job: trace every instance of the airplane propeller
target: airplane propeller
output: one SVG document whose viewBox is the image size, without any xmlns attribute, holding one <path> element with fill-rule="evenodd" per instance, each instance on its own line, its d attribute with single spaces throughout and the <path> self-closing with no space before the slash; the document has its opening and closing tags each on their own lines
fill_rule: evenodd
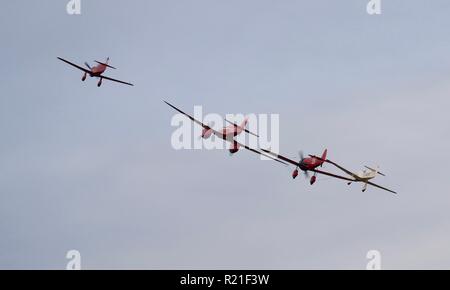
<svg viewBox="0 0 450 290">
<path fill-rule="evenodd" d="M 299 159 L 299 164 L 303 161 L 304 157 L 304 154 L 302 150 L 298 150 L 300 151 L 298 152 L 300 160 Z M 304 175 L 306 179 L 309 178 L 309 172 L 307 171 L 303 171 L 304 173 Z"/>
</svg>

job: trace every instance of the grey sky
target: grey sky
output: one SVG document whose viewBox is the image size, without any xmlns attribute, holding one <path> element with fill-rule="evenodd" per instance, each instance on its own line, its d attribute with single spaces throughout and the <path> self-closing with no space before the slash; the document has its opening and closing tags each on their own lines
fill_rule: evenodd
<svg viewBox="0 0 450 290">
<path fill-rule="evenodd" d="M 82 253 L 82 268 L 237 268 L 288 269 L 365 268 L 367 250 L 376 249 L 382 253 L 382 268 L 450 268 L 450 190 L 446 168 L 449 161 L 450 49 L 450 2 L 446 0 L 382 1 L 383 15 L 370 17 L 366 12 L 367 1 L 236 0 L 132 1 L 82 0 L 82 16 L 68 16 L 65 10 L 66 1 L 20 1 L 1 3 L 0 32 L 1 39 L 0 134 L 0 268 L 65 268 L 67 250 L 76 249 Z M 294 158 L 299 149 L 318 155 L 326 146 L 331 158 L 357 171 L 364 165 L 380 165 L 387 177 L 377 179 L 378 183 L 398 190 L 398 197 L 373 188 L 361 194 L 360 187 L 321 177 L 313 187 L 303 178 L 293 181 L 289 170 L 270 161 L 261 161 L 250 152 L 240 152 L 231 158 L 223 151 L 173 150 L 170 145 L 172 111 L 161 100 L 166 99 L 191 113 L 194 105 L 203 105 L 204 113 L 280 113 L 281 152 Z M 56 60 L 57 55 L 81 63 L 109 57 L 118 70 L 108 71 L 108 75 L 136 83 L 134 88 L 105 82 L 99 90 L 93 78 L 81 83 L 81 73 Z"/>
</svg>

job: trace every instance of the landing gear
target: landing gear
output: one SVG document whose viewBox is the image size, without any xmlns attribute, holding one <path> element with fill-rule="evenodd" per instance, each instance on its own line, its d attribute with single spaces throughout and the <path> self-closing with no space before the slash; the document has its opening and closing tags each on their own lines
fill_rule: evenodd
<svg viewBox="0 0 450 290">
<path fill-rule="evenodd" d="M 293 171 L 292 176 L 293 180 L 294 179 L 298 176 L 299 172 L 297 168 Z"/>
<path fill-rule="evenodd" d="M 365 192 L 367 188 L 367 183 L 365 183 L 363 188 L 362 191 L 363 192 Z"/>
<path fill-rule="evenodd" d="M 85 72 L 81 80 L 84 81 L 86 80 L 87 75 Z"/>
<path fill-rule="evenodd" d="M 97 85 L 99 88 L 102 84 L 102 79 L 101 77 Z"/>
</svg>

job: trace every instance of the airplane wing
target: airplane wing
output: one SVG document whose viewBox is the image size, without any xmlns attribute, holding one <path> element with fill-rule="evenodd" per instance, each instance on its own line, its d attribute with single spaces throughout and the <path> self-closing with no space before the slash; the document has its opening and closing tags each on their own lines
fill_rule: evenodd
<svg viewBox="0 0 450 290">
<path fill-rule="evenodd" d="M 321 174 L 336 178 L 341 179 L 348 181 L 355 182 L 355 180 L 350 178 L 345 177 L 331 173 L 315 169 L 311 170 L 309 170 L 320 174 Z"/>
<path fill-rule="evenodd" d="M 127 85 L 131 86 L 135 86 L 133 84 L 119 80 L 115 79 L 105 76 L 101 75 L 100 78 L 115 82 L 116 82 Z"/>
<path fill-rule="evenodd" d="M 90 70 L 86 69 L 71 62 L 59 57 L 56 57 L 60 60 L 80 70 L 86 73 L 90 73 Z"/>
<path fill-rule="evenodd" d="M 370 182 L 367 182 L 367 184 L 371 185 L 378 188 L 392 193 L 396 194 L 398 193 L 394 191 L 378 185 L 374 183 Z"/>
<path fill-rule="evenodd" d="M 344 172 L 356 179 L 359 179 L 359 176 L 352 172 L 346 169 L 339 165 L 334 162 L 327 159 L 327 160 L 324 161 L 327 162 L 335 166 Z"/>
<path fill-rule="evenodd" d="M 288 158 L 281 155 L 279 155 L 270 151 L 265 149 L 260 149 L 263 151 L 276 158 L 291 164 L 295 166 L 298 166 L 299 164 L 299 162 L 293 160 Z"/>
<path fill-rule="evenodd" d="M 194 118 L 188 114 L 182 111 L 176 107 L 166 101 L 164 101 L 164 102 L 175 110 L 189 118 L 190 120 L 199 125 L 205 128 L 213 130 L 214 134 L 218 135 L 219 137 L 220 133 L 214 130 L 207 125 L 206 125 L 199 121 Z"/>
<path fill-rule="evenodd" d="M 242 147 L 248 150 L 258 154 L 264 156 L 282 164 L 287 165 L 289 165 L 288 164 L 282 161 L 261 152 L 255 149 L 249 147 L 245 145 L 240 143 L 241 142 L 233 141 L 237 144 L 241 147 Z"/>
</svg>

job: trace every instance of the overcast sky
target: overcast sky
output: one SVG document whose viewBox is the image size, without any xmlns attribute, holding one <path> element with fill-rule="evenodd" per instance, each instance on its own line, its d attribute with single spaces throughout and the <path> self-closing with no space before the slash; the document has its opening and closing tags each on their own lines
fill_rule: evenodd
<svg viewBox="0 0 450 290">
<path fill-rule="evenodd" d="M 364 0 L 334 1 L 208 0 L 134 1 L 82 0 L 82 15 L 67 15 L 65 0 L 2 1 L 0 23 L 0 268 L 38 268 L 65 269 L 67 250 L 78 249 L 85 269 L 247 268 L 268 269 L 365 269 L 368 250 L 381 251 L 383 268 L 450 268 L 450 191 L 448 172 L 450 140 L 450 35 L 449 0 L 382 1 L 382 15 L 368 16 Z M 399 192 L 398 196 L 371 187 L 363 194 L 359 184 L 348 186 L 342 181 L 321 177 L 313 187 L 302 176 L 292 181 L 291 170 L 270 161 L 262 161 L 252 152 L 242 151 L 231 157 L 226 151 L 174 150 L 169 142 L 174 129 L 169 122 L 175 112 L 162 102 L 166 99 L 188 112 L 202 104 L 204 113 L 271 113 L 280 115 L 280 152 L 294 159 L 301 148 L 305 153 L 318 154 L 328 147 L 330 158 L 355 171 L 366 165 L 379 165 L 387 177 L 377 177 L 376 181 Z M 108 82 L 98 89 L 94 78 L 82 83 L 80 72 L 55 59 L 59 55 L 80 64 L 109 57 L 117 70 L 107 71 L 107 75 L 135 83 L 135 88 Z M 327 164 L 324 169 L 336 171 Z"/>
</svg>

